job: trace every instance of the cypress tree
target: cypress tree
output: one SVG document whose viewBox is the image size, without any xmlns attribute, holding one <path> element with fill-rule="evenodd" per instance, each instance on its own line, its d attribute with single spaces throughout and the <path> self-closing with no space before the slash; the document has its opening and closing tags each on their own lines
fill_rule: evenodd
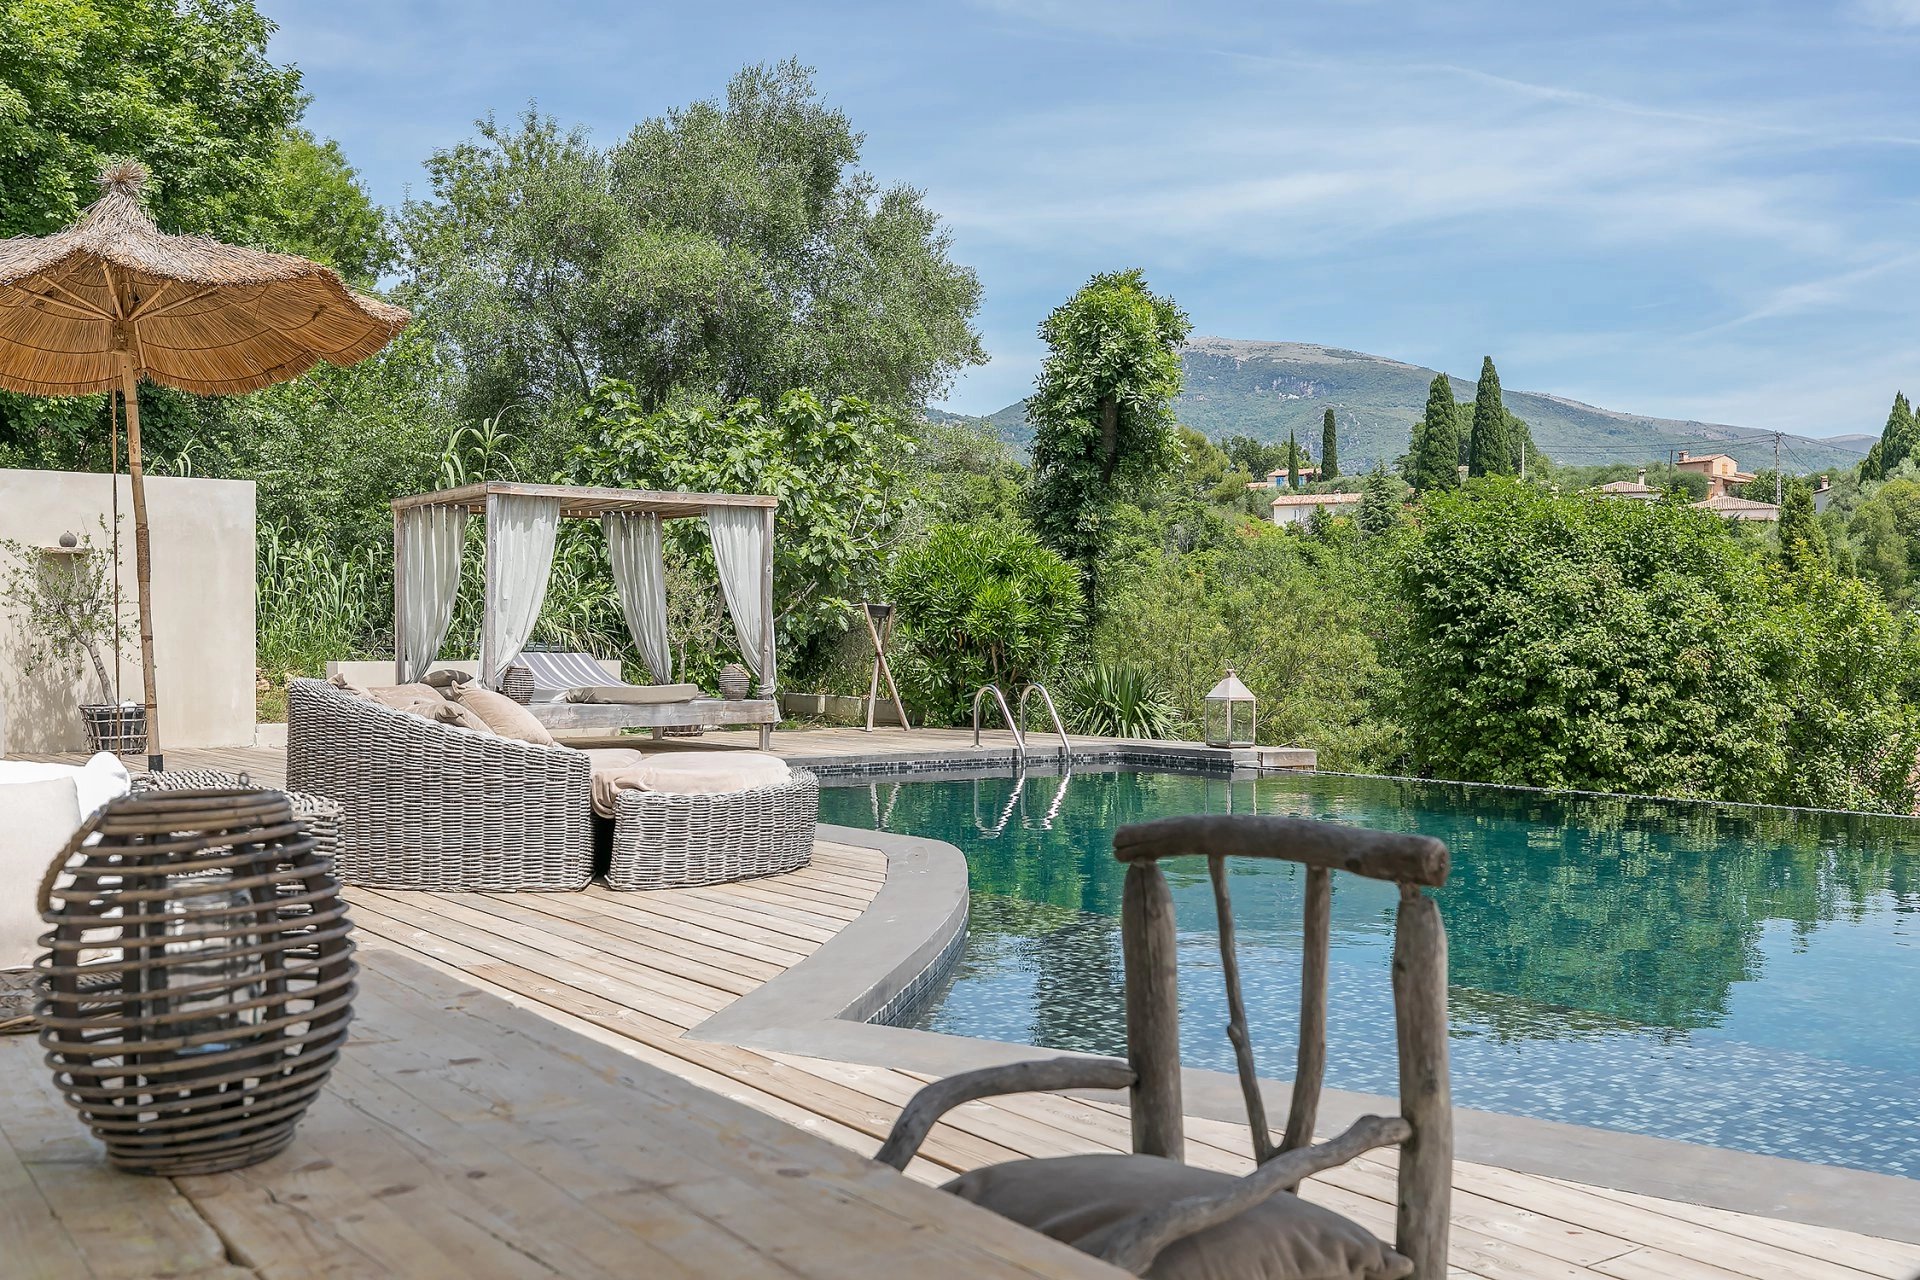
<svg viewBox="0 0 1920 1280">
<path fill-rule="evenodd" d="M 1498 375 L 1490 356 L 1484 358 L 1476 393 L 1469 443 L 1469 473 L 1474 476 L 1511 474 L 1515 471 L 1514 442 L 1502 400 Z"/>
<path fill-rule="evenodd" d="M 1410 460 L 1410 481 L 1417 490 L 1426 491 L 1451 489 L 1458 486 L 1459 415 L 1448 376 L 1442 372 L 1432 380 L 1424 417 L 1415 432 L 1415 450 Z"/>
<path fill-rule="evenodd" d="M 1337 447 L 1335 414 L 1333 408 L 1329 407 L 1323 413 L 1320 480 L 1325 481 L 1335 479 L 1339 474 L 1337 455 Z"/>
<path fill-rule="evenodd" d="M 1363 533 L 1370 536 L 1386 533 L 1392 529 L 1399 519 L 1398 503 L 1394 500 L 1392 487 L 1384 469 L 1378 463 L 1366 476 L 1356 514 L 1356 524 Z"/>
<path fill-rule="evenodd" d="M 1903 393 L 1897 392 L 1882 436 L 1880 466 L 1880 478 L 1892 473 L 1905 459 L 1914 456 L 1916 444 L 1920 444 L 1920 429 L 1910 405 Z"/>
<path fill-rule="evenodd" d="M 1288 489 L 1299 489 L 1300 452 L 1294 433 L 1290 432 L 1287 448 Z"/>
</svg>

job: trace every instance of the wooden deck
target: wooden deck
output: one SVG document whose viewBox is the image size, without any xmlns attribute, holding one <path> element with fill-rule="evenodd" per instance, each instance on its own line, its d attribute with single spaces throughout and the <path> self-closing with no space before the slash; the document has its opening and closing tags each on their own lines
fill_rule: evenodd
<svg viewBox="0 0 1920 1280">
<path fill-rule="evenodd" d="M 596 889 L 569 895 L 443 895 L 351 890 L 363 948 L 413 957 L 652 1065 L 865 1155 L 876 1150 L 898 1110 L 926 1078 L 907 1071 L 717 1045 L 687 1038 L 688 1029 L 812 952 L 864 909 L 886 876 L 881 856 L 869 850 L 822 842 L 811 867 L 790 875 L 722 887 L 628 894 Z M 1862 1276 L 1901 1280 L 1920 1272 L 1919 1246 L 1462 1162 L 1456 1165 L 1451 1274 L 1488 1280 L 1861 1280 Z M 934 1130 L 908 1173 L 927 1182 L 1016 1156 L 1127 1149 L 1128 1123 L 1120 1103 L 1046 1094 L 967 1104 Z M 1392 1238 L 1394 1183 L 1390 1156 L 1371 1157 L 1307 1183 L 1304 1194 Z M 1189 1160 L 1231 1172 L 1250 1168 L 1245 1127 L 1189 1117 Z M 285 767 L 280 752 L 169 752 L 168 766 L 246 769 L 261 783 L 278 783 Z M 824 754 L 822 734 L 851 735 L 864 751 L 888 737 L 909 751 L 920 734 L 821 730 L 776 735 L 776 749 L 791 755 Z"/>
</svg>

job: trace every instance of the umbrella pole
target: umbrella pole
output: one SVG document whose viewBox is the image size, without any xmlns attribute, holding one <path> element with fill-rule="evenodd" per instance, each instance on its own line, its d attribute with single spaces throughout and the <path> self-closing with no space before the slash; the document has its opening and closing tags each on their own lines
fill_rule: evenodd
<svg viewBox="0 0 1920 1280">
<path fill-rule="evenodd" d="M 165 768 L 159 735 L 150 593 L 151 557 L 141 449 L 137 380 L 130 354 L 122 353 L 122 391 L 126 414 L 130 484 L 134 512 L 136 575 L 148 752 L 147 767 L 151 773 Z"/>
</svg>

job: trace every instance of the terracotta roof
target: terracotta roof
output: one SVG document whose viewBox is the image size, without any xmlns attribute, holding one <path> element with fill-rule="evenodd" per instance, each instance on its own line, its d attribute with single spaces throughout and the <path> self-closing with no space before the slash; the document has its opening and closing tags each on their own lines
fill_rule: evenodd
<svg viewBox="0 0 1920 1280">
<path fill-rule="evenodd" d="M 1778 518 L 1779 509 L 1775 504 L 1745 499 L 1726 494 L 1718 496 L 1692 504 L 1695 508 L 1723 514 L 1740 514 L 1756 517 L 1764 515 L 1769 518 Z"/>
<path fill-rule="evenodd" d="M 1641 482 L 1630 480 L 1619 480 L 1595 487 L 1591 492 L 1614 495 L 1631 496 L 1657 496 L 1658 491 Z"/>
<path fill-rule="evenodd" d="M 1357 493 L 1327 493 L 1325 494 L 1284 494 L 1274 497 L 1271 506 L 1318 505 L 1336 505 L 1361 501 L 1362 495 Z"/>
</svg>

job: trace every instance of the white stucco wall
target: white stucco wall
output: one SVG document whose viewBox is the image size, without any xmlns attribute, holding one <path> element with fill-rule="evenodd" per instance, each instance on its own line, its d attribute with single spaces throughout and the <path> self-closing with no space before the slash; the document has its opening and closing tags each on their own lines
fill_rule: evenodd
<svg viewBox="0 0 1920 1280">
<path fill-rule="evenodd" d="M 255 719 L 255 485 L 250 481 L 148 477 L 146 483 L 150 531 L 158 709 L 162 748 L 252 745 Z M 18 622 L 0 608 L 0 754 L 85 750 L 86 740 L 77 704 L 94 697 L 90 665 L 82 656 L 68 670 L 28 676 L 21 670 Z M 62 532 L 92 535 L 97 546 L 107 541 L 100 528 L 110 509 L 109 476 L 96 474 L 0 469 L 0 536 L 38 546 L 54 546 Z M 122 693 L 127 700 L 143 700 L 135 595 L 132 505 L 128 478 L 120 476 L 122 598 L 132 638 L 121 654 Z"/>
</svg>

